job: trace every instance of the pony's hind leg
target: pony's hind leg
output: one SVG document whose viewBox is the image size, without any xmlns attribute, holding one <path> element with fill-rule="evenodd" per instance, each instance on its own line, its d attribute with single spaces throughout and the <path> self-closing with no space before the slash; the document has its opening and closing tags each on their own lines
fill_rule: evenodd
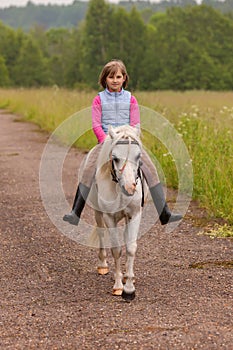
<svg viewBox="0 0 233 350">
<path fill-rule="evenodd" d="M 101 248 L 99 249 L 98 260 L 98 266 L 97 268 L 98 274 L 103 275 L 104 275 L 108 274 L 109 270 L 109 268 L 107 262 L 107 253 L 105 248 Z"/>
<path fill-rule="evenodd" d="M 101 212 L 96 211 L 95 214 L 96 221 L 98 226 L 96 228 L 97 234 L 99 238 L 99 247 L 98 262 L 98 266 L 97 268 L 98 274 L 102 275 L 106 275 L 109 271 L 107 260 L 107 253 L 105 248 L 104 237 L 104 233 L 105 227 L 102 214 L 101 213 Z"/>
</svg>

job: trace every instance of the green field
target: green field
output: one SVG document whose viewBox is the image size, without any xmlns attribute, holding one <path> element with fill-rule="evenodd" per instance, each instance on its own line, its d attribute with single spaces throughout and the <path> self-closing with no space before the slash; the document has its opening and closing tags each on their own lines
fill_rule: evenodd
<svg viewBox="0 0 233 350">
<path fill-rule="evenodd" d="M 194 173 L 194 183 L 193 198 L 199 200 L 201 206 L 206 207 L 210 217 L 223 218 L 227 225 L 233 226 L 233 212 L 232 208 L 233 198 L 233 92 L 217 92 L 195 91 L 183 92 L 159 91 L 157 92 L 138 92 L 134 93 L 140 105 L 153 109 L 170 121 L 182 137 L 190 154 Z M 96 91 L 80 91 L 60 89 L 55 87 L 48 89 L 0 89 L 0 108 L 4 108 L 19 115 L 25 120 L 38 124 L 42 129 L 51 132 L 67 118 L 81 110 L 91 106 L 92 99 L 96 95 Z M 145 133 L 143 141 L 156 156 L 166 176 L 166 183 L 172 187 L 177 188 L 177 174 L 171 157 L 164 157 L 164 148 L 159 142 Z M 95 137 L 90 130 L 76 142 L 76 146 L 88 149 L 96 143 Z M 233 235 L 232 230 L 228 230 L 228 236 Z"/>
</svg>

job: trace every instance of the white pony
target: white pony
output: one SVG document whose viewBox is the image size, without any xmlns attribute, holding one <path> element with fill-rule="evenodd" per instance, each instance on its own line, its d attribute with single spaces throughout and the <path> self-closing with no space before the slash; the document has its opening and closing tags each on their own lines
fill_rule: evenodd
<svg viewBox="0 0 233 350">
<path fill-rule="evenodd" d="M 143 202 L 147 192 L 147 186 L 141 173 L 140 166 L 140 162 L 142 147 L 138 129 L 127 125 L 114 128 L 110 127 L 107 137 L 101 149 L 97 162 L 96 178 L 93 186 L 95 191 L 92 190 L 92 199 L 95 192 L 95 217 L 97 225 L 95 232 L 99 238 L 98 273 L 103 275 L 108 273 L 106 246 L 103 232 L 107 229 L 112 255 L 115 261 L 115 282 L 113 288 L 113 295 L 121 295 L 127 299 L 133 299 L 135 295 L 134 277 L 134 273 L 133 269 L 139 231 Z M 126 271 L 123 278 L 120 261 L 123 243 L 126 247 Z M 118 223 L 124 218 L 124 225 Z M 123 241 L 122 243 L 120 232 L 123 232 Z"/>
</svg>

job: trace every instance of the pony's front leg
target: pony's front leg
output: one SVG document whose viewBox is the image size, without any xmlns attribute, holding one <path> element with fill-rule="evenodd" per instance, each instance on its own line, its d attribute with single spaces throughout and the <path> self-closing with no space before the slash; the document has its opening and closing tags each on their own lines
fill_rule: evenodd
<svg viewBox="0 0 233 350">
<path fill-rule="evenodd" d="M 112 294 L 117 296 L 122 295 L 123 289 L 122 277 L 123 277 L 121 270 L 121 259 L 122 249 L 119 240 L 117 226 L 117 221 L 115 217 L 111 215 L 107 215 L 109 216 L 105 217 L 105 222 L 108 227 L 111 245 L 111 252 L 114 259 L 115 265 L 115 273 L 114 278 L 115 282 L 113 288 Z"/>
<path fill-rule="evenodd" d="M 124 283 L 125 281 L 124 290 L 124 294 L 134 296 L 135 292 L 135 288 L 134 284 L 135 280 L 134 271 L 134 262 L 137 249 L 137 239 L 141 217 L 141 213 L 138 213 L 133 219 L 129 220 L 127 220 L 127 224 L 125 232 L 126 254 L 127 258 L 126 259 L 126 272 L 124 276 Z"/>
<path fill-rule="evenodd" d="M 121 255 L 122 251 L 121 247 L 114 247 L 110 249 L 114 258 L 115 264 L 115 281 L 112 294 L 118 296 L 118 295 L 122 295 L 123 289 L 122 277 L 123 277 L 121 270 Z"/>
<path fill-rule="evenodd" d="M 135 293 L 135 288 L 134 281 L 135 283 L 134 267 L 134 263 L 137 247 L 137 242 L 135 241 L 136 242 L 131 242 L 126 245 L 126 252 L 127 256 L 126 265 L 126 273 L 124 277 L 125 283 L 124 288 L 124 292 L 127 294 L 131 294 Z"/>
</svg>

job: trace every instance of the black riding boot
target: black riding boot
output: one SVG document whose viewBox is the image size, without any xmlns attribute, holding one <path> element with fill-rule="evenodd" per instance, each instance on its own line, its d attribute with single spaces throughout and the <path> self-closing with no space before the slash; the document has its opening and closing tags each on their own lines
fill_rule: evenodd
<svg viewBox="0 0 233 350">
<path fill-rule="evenodd" d="M 73 225 L 78 225 L 81 214 L 85 205 L 86 200 L 90 190 L 90 188 L 81 183 L 80 183 L 77 189 L 73 205 L 72 210 L 69 214 L 64 215 L 63 220 L 68 222 Z"/>
<path fill-rule="evenodd" d="M 153 187 L 149 188 L 155 206 L 158 212 L 160 221 L 162 225 L 173 222 L 178 221 L 182 219 L 182 215 L 178 214 L 175 214 L 171 213 L 166 202 L 161 182 Z"/>
</svg>

